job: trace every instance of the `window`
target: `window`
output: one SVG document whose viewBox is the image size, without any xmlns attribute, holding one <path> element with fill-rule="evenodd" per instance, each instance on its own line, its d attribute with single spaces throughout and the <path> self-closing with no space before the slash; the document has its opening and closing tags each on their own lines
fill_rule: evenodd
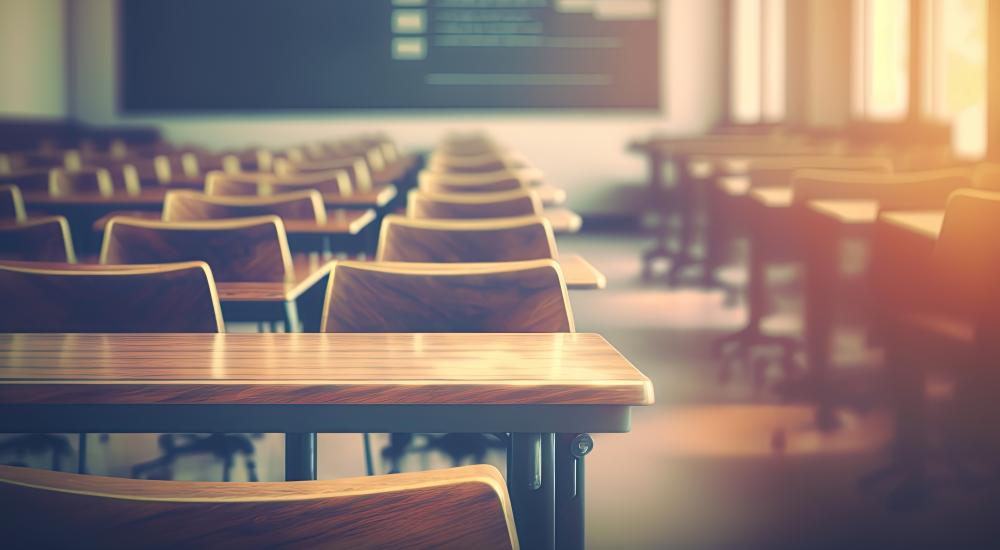
<svg viewBox="0 0 1000 550">
<path fill-rule="evenodd" d="M 730 77 L 730 118 L 737 123 L 779 122 L 785 118 L 785 38 L 786 34 L 785 19 L 786 0 L 732 0 L 731 24 Z"/>
<path fill-rule="evenodd" d="M 986 99 L 987 95 L 987 0 L 922 0 L 922 68 L 923 76 L 921 113 L 928 118 L 950 123 L 952 127 L 952 145 L 958 155 L 974 158 L 982 157 L 986 153 L 987 137 Z"/>
<path fill-rule="evenodd" d="M 907 117 L 909 105 L 909 55 L 910 0 L 853 0 L 852 105 L 853 114 L 858 118 L 873 120 L 899 120 Z"/>
</svg>

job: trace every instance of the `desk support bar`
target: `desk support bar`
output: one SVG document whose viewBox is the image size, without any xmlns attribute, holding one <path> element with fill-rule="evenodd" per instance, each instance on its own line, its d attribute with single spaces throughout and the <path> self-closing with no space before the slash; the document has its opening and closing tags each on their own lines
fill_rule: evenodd
<svg viewBox="0 0 1000 550">
<path fill-rule="evenodd" d="M 285 433 L 285 481 L 294 481 L 313 480 L 317 479 L 317 463 L 316 459 L 317 443 L 317 433 Z"/>
<path fill-rule="evenodd" d="M 508 469 L 508 490 L 511 496 L 519 540 L 523 548 L 530 550 L 542 549 L 550 550 L 555 548 L 555 460 L 554 437 L 553 433 L 511 433 Z"/>
</svg>

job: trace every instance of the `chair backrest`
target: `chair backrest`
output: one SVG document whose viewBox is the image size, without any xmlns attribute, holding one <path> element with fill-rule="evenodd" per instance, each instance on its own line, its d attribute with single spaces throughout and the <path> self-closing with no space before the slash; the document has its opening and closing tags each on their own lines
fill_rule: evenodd
<svg viewBox="0 0 1000 550">
<path fill-rule="evenodd" d="M 468 174 L 485 173 L 506 170 L 514 165 L 514 161 L 501 152 L 495 151 L 490 151 L 475 155 L 452 155 L 437 152 L 431 155 L 427 163 L 427 169 L 432 172 L 439 173 Z"/>
<path fill-rule="evenodd" d="M 891 159 L 883 157 L 858 157 L 827 155 L 808 155 L 802 156 L 792 155 L 755 158 L 748 163 L 747 172 L 753 187 L 770 186 L 787 186 L 792 185 L 793 176 L 798 170 L 813 169 L 820 169 L 846 171 L 858 171 L 884 173 L 892 172 L 893 166 Z"/>
<path fill-rule="evenodd" d="M 521 262 L 458 264 L 338 262 L 330 275 L 322 324 L 323 332 L 573 332 L 574 324 L 563 274 L 554 260 L 533 260 Z"/>
<path fill-rule="evenodd" d="M 496 193 L 477 193 L 443 194 L 412 190 L 408 193 L 407 216 L 414 218 L 449 219 L 466 219 L 508 217 L 531 215 L 540 215 L 544 212 L 542 204 L 536 192 L 526 189 Z"/>
<path fill-rule="evenodd" d="M 972 185 L 972 169 L 967 167 L 938 170 L 887 173 L 835 170 L 806 170 L 796 171 L 793 177 L 794 200 L 798 203 L 819 199 L 867 199 L 878 200 L 882 209 L 902 209 L 941 208 L 953 190 Z"/>
<path fill-rule="evenodd" d="M 436 220 L 407 218 L 396 215 L 389 215 L 383 220 L 376 257 L 380 261 L 415 262 L 498 262 L 557 258 L 557 249 L 551 224 L 546 218 L 539 216 L 477 220 Z"/>
<path fill-rule="evenodd" d="M 180 190 L 168 192 L 164 199 L 162 219 L 167 222 L 213 220 L 274 215 L 286 220 L 306 220 L 321 224 L 326 224 L 326 213 L 322 197 L 317 191 L 311 190 L 263 197 L 227 196 L 213 196 L 192 191 Z"/>
<path fill-rule="evenodd" d="M 26 262 L 0 262 L 0 295 L 9 308 L 0 318 L 0 332 L 222 332 L 222 317 L 214 280 L 207 264 L 198 262 L 150 265 L 115 266 Z"/>
<path fill-rule="evenodd" d="M 4 521 L 0 523 L 0 537 L 12 547 L 56 547 L 119 548 L 156 546 L 161 548 L 206 547 L 268 548 L 291 546 L 318 548 L 436 548 L 517 549 L 518 543 L 510 500 L 502 476 L 493 466 L 479 465 L 441 470 L 359 478 L 295 482 L 193 482 L 126 479 L 0 466 L 0 501 L 17 504 L 6 508 Z"/>
<path fill-rule="evenodd" d="M 0 175 L 0 183 L 17 185 L 23 193 L 36 192 L 49 193 L 51 176 L 51 169 L 47 168 L 29 168 L 15 171 L 6 174 Z"/>
<path fill-rule="evenodd" d="M 372 174 L 365 156 L 349 156 L 345 157 L 316 161 L 295 162 L 284 158 L 275 160 L 274 166 L 276 174 L 280 176 L 285 176 L 346 171 L 348 178 L 348 185 L 350 190 L 367 191 L 373 187 L 373 181 Z"/>
<path fill-rule="evenodd" d="M 973 178 L 972 185 L 974 188 L 994 191 L 1000 191 L 1000 163 L 978 163 L 973 169 Z"/>
<path fill-rule="evenodd" d="M 419 190 L 438 193 L 499 192 L 517 190 L 527 187 L 527 183 L 516 171 L 503 170 L 470 174 L 466 173 L 456 174 L 431 172 L 427 170 L 421 170 L 418 176 Z"/>
<path fill-rule="evenodd" d="M 247 172 L 235 174 L 211 171 L 206 178 L 205 194 L 220 195 L 265 196 L 314 190 L 322 194 L 343 195 L 350 195 L 352 191 L 350 178 L 345 170 L 334 170 L 333 171 L 298 174 L 279 175 L 258 172 L 254 173 Z"/>
<path fill-rule="evenodd" d="M 216 282 L 263 282 L 286 281 L 293 276 L 292 262 L 286 235 L 281 219 L 275 216 L 250 218 L 188 222 L 171 222 L 123 217 L 113 217 L 106 225 L 100 260 L 101 264 L 144 264 L 189 261 L 204 261 L 211 266 Z"/>
<path fill-rule="evenodd" d="M 27 216 L 23 199 L 19 189 L 16 185 L 0 185 L 0 220 L 9 221 L 16 221 L 20 222 L 25 220 Z"/>
<path fill-rule="evenodd" d="M 113 195 L 114 187 L 110 173 L 105 168 L 83 168 L 76 170 L 59 169 L 52 169 L 49 191 L 51 195 L 56 196 L 80 194 L 99 194 L 105 196 Z"/>
<path fill-rule="evenodd" d="M 67 262 L 75 263 L 76 259 L 68 222 L 64 216 L 33 217 L 20 222 L 10 221 L 0 223 L 0 259 L 32 261 Z"/>
<path fill-rule="evenodd" d="M 1000 275 L 1000 249 L 993 240 L 1000 230 L 1000 193 L 973 189 L 963 189 L 954 192 L 948 200 L 943 223 L 934 251 L 934 273 L 939 277 L 935 292 L 947 297 L 947 307 L 980 317 L 989 317 L 996 321 L 1000 315 L 996 310 L 1000 296 L 997 286 L 997 279 Z"/>
</svg>

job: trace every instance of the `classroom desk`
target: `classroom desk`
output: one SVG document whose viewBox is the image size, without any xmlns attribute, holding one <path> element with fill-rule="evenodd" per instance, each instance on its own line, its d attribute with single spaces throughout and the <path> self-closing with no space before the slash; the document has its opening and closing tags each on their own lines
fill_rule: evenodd
<svg viewBox="0 0 1000 550">
<path fill-rule="evenodd" d="M 224 320 L 232 322 L 284 323 L 286 333 L 298 331 L 301 322 L 306 330 L 318 330 L 321 317 L 326 284 L 335 262 L 321 258 L 320 254 L 293 254 L 293 277 L 287 281 L 263 282 L 216 282 Z"/>
<path fill-rule="evenodd" d="M 623 433 L 629 431 L 631 407 L 654 403 L 652 382 L 599 335 L 579 333 L 531 334 L 0 334 L 0 433 L 285 433 L 286 477 L 289 481 L 316 478 L 316 432 L 510 433 L 508 483 L 521 545 L 528 548 L 583 548 L 584 457 L 594 445 L 588 433 Z"/>
<path fill-rule="evenodd" d="M 884 212 L 880 217 L 884 222 L 925 238 L 935 240 L 939 237 L 943 224 L 945 212 L 942 210 L 921 210 L 919 211 L 904 211 Z"/>
<path fill-rule="evenodd" d="M 572 211 L 564 208 L 550 208 L 544 210 L 543 214 L 550 222 L 555 233 L 578 233 L 582 227 L 582 219 L 579 215 Z"/>
<path fill-rule="evenodd" d="M 563 272 L 568 289 L 602 289 L 606 288 L 607 280 L 604 274 L 599 271 L 591 264 L 581 256 L 577 254 L 559 254 L 558 262 Z"/>
<path fill-rule="evenodd" d="M 539 198 L 544 206 L 559 206 L 565 204 L 567 197 L 566 190 L 546 184 L 534 186 L 529 187 L 538 194 Z"/>
</svg>

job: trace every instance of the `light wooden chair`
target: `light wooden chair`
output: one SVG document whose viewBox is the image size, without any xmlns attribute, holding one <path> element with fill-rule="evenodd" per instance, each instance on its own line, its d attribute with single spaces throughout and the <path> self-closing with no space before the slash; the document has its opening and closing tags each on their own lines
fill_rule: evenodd
<svg viewBox="0 0 1000 550">
<path fill-rule="evenodd" d="M 347 172 L 343 170 L 333 170 L 331 171 L 300 174 L 278 175 L 266 173 L 251 173 L 247 172 L 235 174 L 212 172 L 206 178 L 205 191 L 207 195 L 265 196 L 313 190 L 323 194 L 347 196 L 352 193 L 351 181 Z"/>
<path fill-rule="evenodd" d="M 460 468 L 386 476 L 318 481 L 249 483 L 167 482 L 88 476 L 0 466 L 0 500 L 11 503 L 0 526 L 0 538 L 14 547 L 182 547 L 213 547 L 270 548 L 288 546 L 335 548 L 470 548 L 496 550 L 519 549 L 510 500 L 501 474 L 492 466 L 472 466 Z"/>
<path fill-rule="evenodd" d="M 540 215 L 544 212 L 541 201 L 536 192 L 525 189 L 496 193 L 430 193 L 418 190 L 410 190 L 407 199 L 407 216 L 413 218 L 450 219 L 469 219 L 507 217 L 531 215 Z"/>
<path fill-rule="evenodd" d="M 218 297 L 210 268 L 204 262 L 118 266 L 27 262 L 0 262 L 0 295 L 16 314 L 0 316 L 0 332 L 222 332 L 222 320 Z"/>
<path fill-rule="evenodd" d="M 374 183 L 371 170 L 365 156 L 347 156 L 345 157 L 316 161 L 306 161 L 296 162 L 286 158 L 276 159 L 274 165 L 276 174 L 285 177 L 295 175 L 336 172 L 343 171 L 348 175 L 348 190 L 367 191 L 373 189 Z"/>
<path fill-rule="evenodd" d="M 103 196 L 111 196 L 114 192 L 114 185 L 109 171 L 103 168 L 82 168 L 78 170 L 70 170 L 58 168 L 52 170 L 50 180 L 49 191 L 52 196 L 57 196 L 81 194 L 99 194 Z M 130 191 L 137 192 L 138 188 Z"/>
<path fill-rule="evenodd" d="M 574 332 L 574 322 L 564 279 L 559 265 L 554 260 L 532 260 L 520 262 L 461 264 L 338 262 L 330 275 L 322 322 L 323 332 Z M 439 448 L 450 455 L 456 466 L 468 457 L 477 462 L 482 462 L 489 447 L 482 435 L 459 436 L 453 434 L 432 439 L 426 448 Z M 412 434 L 392 434 L 389 446 L 382 450 L 382 456 L 390 461 L 389 471 L 396 471 L 412 440 Z M 368 434 L 365 435 L 366 468 L 370 475 L 373 471 Z"/>
<path fill-rule="evenodd" d="M 44 217 L 36 217 L 21 221 L 12 220 L 0 222 L 0 259 L 14 260 L 63 262 L 75 263 L 76 259 L 68 222 L 64 216 L 48 216 Z"/>
<path fill-rule="evenodd" d="M 797 170 L 792 177 L 793 198 L 797 203 L 804 204 L 812 200 L 831 199 L 867 199 L 878 200 L 882 209 L 912 209 L 931 208 L 945 204 L 950 194 L 957 189 L 974 185 L 973 170 L 970 166 L 969 167 L 901 172 L 876 172 L 841 170 Z"/>
<path fill-rule="evenodd" d="M 19 188 L 15 185 L 0 185 L 0 220 L 7 221 L 23 222 L 27 217 L 24 202 Z"/>
<path fill-rule="evenodd" d="M 274 215 L 286 220 L 306 220 L 321 224 L 326 224 L 326 212 L 321 194 L 314 190 L 296 192 L 263 197 L 253 196 L 214 196 L 193 191 L 178 190 L 169 192 L 165 195 L 162 217 L 163 221 L 178 222 L 226 219 Z"/>
<path fill-rule="evenodd" d="M 173 222 L 123 217 L 112 218 L 106 225 L 100 260 L 101 264 L 142 264 L 187 261 L 204 261 L 211 266 L 216 280 L 222 282 L 252 282 L 287 281 L 293 274 L 292 261 L 283 224 L 276 215 L 251 218 L 189 222 Z"/>
<path fill-rule="evenodd" d="M 526 188 L 529 182 L 517 172 L 505 170 L 467 174 L 435 173 L 423 169 L 418 176 L 418 185 L 420 190 L 437 193 L 484 193 L 510 191 Z"/>
<path fill-rule="evenodd" d="M 538 216 L 477 220 L 434 220 L 407 218 L 396 215 L 388 215 L 383 222 L 376 257 L 376 261 L 444 263 L 465 262 L 499 262 L 557 258 L 558 254 L 552 227 L 546 218 Z"/>
</svg>

